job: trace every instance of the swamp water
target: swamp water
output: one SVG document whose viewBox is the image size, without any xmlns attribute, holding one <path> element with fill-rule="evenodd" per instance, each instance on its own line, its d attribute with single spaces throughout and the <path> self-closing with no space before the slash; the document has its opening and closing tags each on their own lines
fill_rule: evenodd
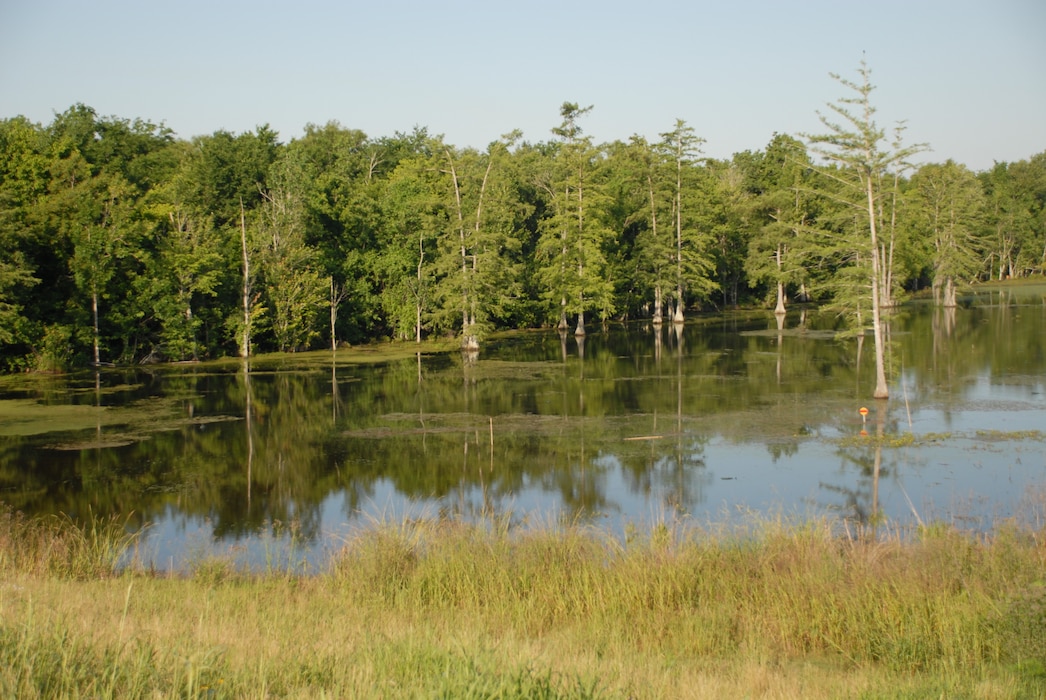
<svg viewBox="0 0 1046 700">
<path fill-rule="evenodd" d="M 726 314 L 689 320 L 685 326 L 634 324 L 581 338 L 550 332 L 524 332 L 491 339 L 473 360 L 454 352 L 362 363 L 365 348 L 252 360 L 247 373 L 239 362 L 115 369 L 58 377 L 6 377 L 0 384 L 0 502 L 30 514 L 65 513 L 75 518 L 129 516 L 130 527 L 146 526 L 137 556 L 160 569 L 181 569 L 213 553 L 249 566 L 320 566 L 354 529 L 378 521 L 443 515 L 470 518 L 498 514 L 542 524 L 565 518 L 616 532 L 682 517 L 698 524 L 742 524 L 752 513 L 906 524 L 941 521 L 986 530 L 1003 519 L 1041 515 L 1046 495 L 1046 287 L 985 290 L 951 311 L 915 303 L 896 312 L 890 323 L 890 400 L 875 402 L 873 342 L 835 336 L 835 317 L 810 311 L 789 313 L 781 325 L 767 313 Z"/>
</svg>

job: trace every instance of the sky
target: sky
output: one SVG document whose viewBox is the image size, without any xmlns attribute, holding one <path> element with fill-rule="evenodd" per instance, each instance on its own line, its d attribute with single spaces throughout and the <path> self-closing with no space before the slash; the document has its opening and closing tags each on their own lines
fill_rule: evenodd
<svg viewBox="0 0 1046 700">
<path fill-rule="evenodd" d="M 285 142 L 302 135 L 306 125 L 334 121 L 378 138 L 423 127 L 455 146 L 481 148 L 516 128 L 532 143 L 552 140 L 564 101 L 594 108 L 578 123 L 598 144 L 639 135 L 655 142 L 681 118 L 704 139 L 703 154 L 716 159 L 765 148 L 775 133 L 795 135 L 825 133 L 817 114 L 850 92 L 829 75 L 856 80 L 862 59 L 871 70 L 877 124 L 890 132 L 903 121 L 905 144 L 927 143 L 922 162 L 957 161 L 976 171 L 1046 152 L 1046 3 L 1041 0 L 715 0 L 516 0 L 298 0 L 294 1 L 0 0 L 0 119 L 21 115 L 43 125 L 76 103 L 88 105 L 101 115 L 163 123 L 183 139 L 223 129 L 237 134 L 268 123 Z"/>
</svg>

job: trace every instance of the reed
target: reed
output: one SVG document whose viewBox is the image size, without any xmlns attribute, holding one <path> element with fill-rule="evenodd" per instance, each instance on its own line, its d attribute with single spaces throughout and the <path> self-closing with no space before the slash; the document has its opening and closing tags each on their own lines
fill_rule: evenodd
<svg viewBox="0 0 1046 700">
<path fill-rule="evenodd" d="M 85 518 L 79 519 L 63 514 L 33 519 L 26 518 L 22 513 L 0 507 L 0 571 L 14 570 L 37 575 L 45 574 L 62 578 L 85 579 L 114 576 L 123 565 L 129 563 L 139 536 L 129 525 L 130 517 L 97 518 L 90 511 Z"/>
<path fill-rule="evenodd" d="M 67 545 L 84 526 L 67 521 L 30 521 L 8 511 L 0 539 L 0 695 L 15 697 L 572 697 L 937 697 L 1006 698 L 1046 696 L 1046 544 L 1043 530 L 1003 522 L 990 534 L 970 534 L 942 525 L 869 537 L 849 534 L 828 520 L 762 519 L 739 531 L 667 521 L 632 530 L 625 541 L 579 524 L 514 525 L 503 517 L 473 524 L 443 518 L 372 522 L 349 538 L 322 574 L 311 576 L 275 571 L 254 575 L 209 559 L 188 577 L 164 577 L 132 565 L 114 570 L 111 550 L 134 545 L 112 522 L 82 537 L 108 539 L 110 546 L 84 546 L 87 554 L 70 557 Z"/>
</svg>

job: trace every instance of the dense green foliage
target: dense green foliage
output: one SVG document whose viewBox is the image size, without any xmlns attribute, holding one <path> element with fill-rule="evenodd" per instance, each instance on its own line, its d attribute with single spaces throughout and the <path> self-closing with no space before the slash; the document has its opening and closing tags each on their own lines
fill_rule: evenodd
<svg viewBox="0 0 1046 700">
<path fill-rule="evenodd" d="M 684 310 L 799 298 L 842 303 L 861 326 L 859 291 L 868 286 L 868 252 L 858 244 L 870 223 L 854 213 L 839 164 L 813 162 L 803 142 L 779 134 L 761 151 L 745 151 L 724 162 L 700 156 L 701 138 L 681 119 L 654 144 L 639 138 L 597 145 L 581 129 L 588 108 L 565 102 L 550 140 L 532 144 L 511 133 L 482 150 L 455 147 L 422 129 L 377 139 L 335 123 L 307 127 L 303 136 L 284 143 L 266 126 L 239 135 L 221 131 L 184 142 L 161 125 L 101 115 L 77 104 L 43 127 L 18 116 L 0 121 L 0 369 L 53 369 L 88 363 L 186 360 L 265 350 L 291 351 L 375 339 L 457 335 L 470 348 L 490 330 L 562 323 L 644 316 L 680 320 Z M 880 297 L 888 308 L 904 291 L 933 286 L 943 304 L 955 304 L 955 288 L 979 279 L 1027 276 L 1046 272 L 1046 153 L 977 174 L 954 162 L 912 168 L 898 161 L 874 175 Z"/>
</svg>

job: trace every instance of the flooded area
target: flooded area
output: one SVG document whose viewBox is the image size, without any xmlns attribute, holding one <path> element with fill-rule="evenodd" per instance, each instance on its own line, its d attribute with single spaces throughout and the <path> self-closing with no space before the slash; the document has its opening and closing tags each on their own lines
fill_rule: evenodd
<svg viewBox="0 0 1046 700">
<path fill-rule="evenodd" d="M 29 514 L 65 513 L 75 517 L 125 515 L 133 527 L 146 527 L 137 556 L 160 569 L 181 569 L 210 554 L 231 555 L 249 566 L 321 561 L 355 528 L 375 521 L 439 515 L 474 518 L 495 513 L 545 524 L 565 518 L 614 531 L 679 518 L 702 524 L 742 522 L 754 513 L 904 524 L 940 521 L 982 530 L 1010 517 L 1035 517 L 1046 497 L 1046 287 L 1028 287 L 981 292 L 949 311 L 916 302 L 896 311 L 889 324 L 890 400 L 873 401 L 874 359 L 871 341 L 837 335 L 838 318 L 811 310 L 790 312 L 780 323 L 766 311 L 695 317 L 682 326 L 641 323 L 594 328 L 582 339 L 549 331 L 521 332 L 489 339 L 474 359 L 457 352 L 412 354 L 384 361 L 363 361 L 366 349 L 252 359 L 246 371 L 241 362 L 108 369 L 56 377 L 20 376 L 0 380 L 0 501 Z"/>
</svg>

